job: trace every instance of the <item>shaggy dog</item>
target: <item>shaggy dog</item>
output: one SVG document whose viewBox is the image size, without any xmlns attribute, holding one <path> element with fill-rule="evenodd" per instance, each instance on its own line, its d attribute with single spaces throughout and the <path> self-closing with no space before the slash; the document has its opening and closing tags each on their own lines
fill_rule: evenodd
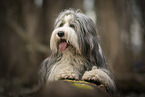
<svg viewBox="0 0 145 97">
<path fill-rule="evenodd" d="M 69 79 L 80 80 L 91 81 L 97 84 L 98 83 L 105 85 L 106 87 L 110 89 L 115 90 L 115 85 L 114 80 L 112 75 L 108 69 L 107 64 L 104 57 L 102 52 L 97 34 L 97 30 L 95 25 L 93 21 L 88 17 L 81 12 L 79 11 L 75 11 L 71 9 L 70 9 L 60 13 L 60 14 L 57 18 L 55 24 L 55 28 L 53 32 L 52 33 L 50 41 L 51 55 L 46 59 L 44 61 L 41 68 L 40 73 L 40 83 L 43 87 L 46 83 L 59 80 L 62 79 Z"/>
</svg>

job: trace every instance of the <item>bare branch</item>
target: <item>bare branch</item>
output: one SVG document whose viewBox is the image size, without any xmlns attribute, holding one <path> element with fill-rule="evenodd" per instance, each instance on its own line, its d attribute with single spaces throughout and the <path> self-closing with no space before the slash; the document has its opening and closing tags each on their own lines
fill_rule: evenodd
<svg viewBox="0 0 145 97">
<path fill-rule="evenodd" d="M 8 20 L 7 22 L 8 24 L 14 31 L 15 32 L 19 35 L 19 37 L 27 43 L 29 44 L 27 45 L 31 45 L 31 46 L 35 52 L 36 51 L 43 53 L 48 53 L 49 55 L 49 49 L 50 51 L 49 47 L 46 46 L 38 42 L 30 37 L 26 32 L 17 22 L 12 20 Z"/>
</svg>

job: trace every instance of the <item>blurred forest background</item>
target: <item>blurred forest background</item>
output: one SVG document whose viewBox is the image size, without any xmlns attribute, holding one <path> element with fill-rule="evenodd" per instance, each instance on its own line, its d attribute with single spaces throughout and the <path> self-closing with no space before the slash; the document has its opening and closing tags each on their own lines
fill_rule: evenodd
<svg viewBox="0 0 145 97">
<path fill-rule="evenodd" d="M 49 44 L 50 37 L 53 27 L 55 19 L 59 13 L 65 9 L 71 8 L 76 9 L 80 9 L 91 18 L 96 22 L 98 30 L 101 40 L 101 44 L 109 65 L 109 66 L 115 77 L 118 89 L 121 94 L 130 95 L 139 95 L 136 97 L 145 97 L 145 93 L 143 93 L 145 90 L 145 23 L 145 0 L 1 0 L 0 3 L 0 97 L 5 97 L 5 95 L 12 97 L 33 90 L 37 86 L 38 74 L 41 62 L 48 56 L 50 55 Z"/>
</svg>

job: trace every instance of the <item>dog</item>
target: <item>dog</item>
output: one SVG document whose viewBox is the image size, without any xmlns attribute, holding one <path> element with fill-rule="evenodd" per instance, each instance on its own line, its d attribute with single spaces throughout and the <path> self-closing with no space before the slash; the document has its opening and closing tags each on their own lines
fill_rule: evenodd
<svg viewBox="0 0 145 97">
<path fill-rule="evenodd" d="M 47 83 L 54 81 L 56 81 L 62 79 L 67 79 L 80 80 L 91 81 L 97 84 L 98 83 L 102 84 L 110 89 L 115 90 L 115 84 L 113 75 L 111 73 L 108 68 L 107 63 L 103 54 L 102 51 L 97 33 L 98 33 L 96 26 L 92 19 L 91 19 L 84 14 L 80 11 L 75 11 L 71 9 L 69 9 L 60 13 L 55 22 L 55 28 L 52 33 L 51 37 L 50 42 L 51 55 L 43 61 L 40 71 L 40 82 L 41 86 L 43 86 Z"/>
</svg>

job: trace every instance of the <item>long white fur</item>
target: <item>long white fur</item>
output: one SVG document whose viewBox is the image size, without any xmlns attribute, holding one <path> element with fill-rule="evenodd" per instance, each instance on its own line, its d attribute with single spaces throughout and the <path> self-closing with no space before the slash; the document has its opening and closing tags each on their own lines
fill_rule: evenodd
<svg viewBox="0 0 145 97">
<path fill-rule="evenodd" d="M 83 65 L 82 60 L 80 56 L 75 56 L 71 53 L 68 51 L 66 51 L 63 56 L 61 60 L 54 65 L 50 72 L 49 76 L 48 81 L 55 81 L 62 78 L 70 78 L 79 79 L 80 71 L 82 71 L 84 66 L 84 63 Z M 76 60 L 75 62 L 73 61 Z"/>
<path fill-rule="evenodd" d="M 49 77 L 48 76 L 49 81 L 53 81 L 63 78 L 69 78 L 67 77 L 71 78 L 78 79 L 80 74 L 80 70 L 81 72 L 84 66 L 82 63 L 82 58 L 79 56 L 73 55 L 72 51 L 69 50 L 71 49 L 67 49 L 63 52 L 63 56 L 62 59 L 53 66 L 50 72 Z M 63 27 L 59 27 L 55 29 L 52 33 L 51 39 L 50 42 L 50 47 L 52 51 L 52 52 L 56 53 L 58 49 L 57 48 L 57 42 L 58 42 L 60 38 L 57 35 L 58 32 L 61 31 L 65 32 L 65 37 L 71 44 L 72 45 L 77 49 L 80 49 L 79 48 L 78 41 L 76 33 L 74 30 L 75 29 L 70 28 L 69 25 L 70 21 L 73 19 L 72 15 L 67 15 L 69 16 L 65 16 L 64 21 L 65 19 L 65 23 Z M 72 66 L 72 62 L 73 64 L 75 66 Z M 78 51 L 80 50 L 76 50 Z M 74 61 L 75 59 L 75 63 Z"/>
</svg>

